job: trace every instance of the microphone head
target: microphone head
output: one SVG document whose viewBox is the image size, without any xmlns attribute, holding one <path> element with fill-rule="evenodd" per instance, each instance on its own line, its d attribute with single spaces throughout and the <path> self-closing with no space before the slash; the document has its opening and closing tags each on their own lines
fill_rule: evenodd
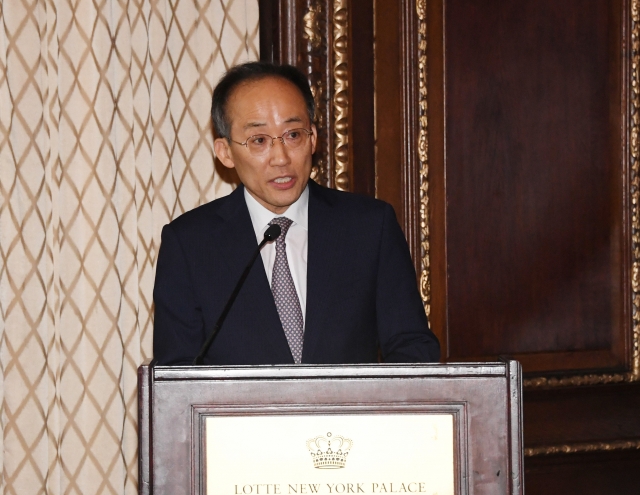
<svg viewBox="0 0 640 495">
<path fill-rule="evenodd" d="M 267 241 L 272 241 L 276 239 L 280 236 L 281 232 L 281 228 L 278 224 L 273 224 L 268 227 L 269 228 L 265 231 L 264 238 Z"/>
</svg>

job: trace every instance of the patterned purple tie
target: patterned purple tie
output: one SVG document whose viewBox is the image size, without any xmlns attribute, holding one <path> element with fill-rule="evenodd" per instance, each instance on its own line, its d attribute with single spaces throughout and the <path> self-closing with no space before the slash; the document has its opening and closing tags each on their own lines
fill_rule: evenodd
<svg viewBox="0 0 640 495">
<path fill-rule="evenodd" d="M 276 217 L 269 223 L 281 226 L 281 234 L 276 240 L 276 255 L 273 270 L 271 288 L 280 319 L 295 363 L 301 363 L 303 343 L 303 318 L 300 304 L 287 259 L 285 237 L 293 221 L 285 217 Z"/>
</svg>

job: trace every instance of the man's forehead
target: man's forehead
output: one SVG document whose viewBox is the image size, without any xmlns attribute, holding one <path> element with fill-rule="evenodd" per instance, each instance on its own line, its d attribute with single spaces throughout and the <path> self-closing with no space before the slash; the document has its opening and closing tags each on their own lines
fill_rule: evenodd
<svg viewBox="0 0 640 495">
<path fill-rule="evenodd" d="M 253 79 L 241 82 L 238 86 L 234 88 L 229 96 L 229 102 L 232 106 L 237 100 L 238 94 L 247 91 L 245 90 L 260 89 L 274 85 L 282 85 L 287 86 L 287 101 L 291 101 L 299 98 L 304 103 L 304 96 L 298 87 L 292 82 L 285 78 L 269 75 L 258 79 Z M 270 95 L 265 95 L 263 99 L 269 99 Z"/>
<path fill-rule="evenodd" d="M 244 82 L 237 86 L 230 95 L 227 105 L 227 114 L 231 124 L 240 125 L 242 129 L 259 128 L 268 125 L 269 111 L 265 113 L 265 109 L 277 107 L 280 113 L 279 117 L 284 117 L 279 123 L 295 123 L 306 124 L 308 120 L 308 112 L 304 96 L 296 85 L 284 78 L 268 76 L 264 78 Z"/>
</svg>

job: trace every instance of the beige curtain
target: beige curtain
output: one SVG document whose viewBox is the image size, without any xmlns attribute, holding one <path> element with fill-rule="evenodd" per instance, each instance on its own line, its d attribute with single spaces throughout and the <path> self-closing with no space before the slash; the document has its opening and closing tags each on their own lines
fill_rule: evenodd
<svg viewBox="0 0 640 495">
<path fill-rule="evenodd" d="M 258 57 L 258 0 L 0 0 L 0 333 L 0 357 L 2 492 L 6 494 L 137 494 L 137 425 L 136 368 L 151 355 L 154 265 L 162 226 L 181 212 L 229 192 L 233 186 L 214 166 L 209 115 L 210 97 L 214 83 L 228 66 Z"/>
</svg>

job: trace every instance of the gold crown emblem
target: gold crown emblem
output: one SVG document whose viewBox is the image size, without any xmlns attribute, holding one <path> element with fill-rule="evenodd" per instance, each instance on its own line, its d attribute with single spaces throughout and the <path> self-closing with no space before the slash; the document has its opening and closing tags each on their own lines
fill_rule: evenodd
<svg viewBox="0 0 640 495">
<path fill-rule="evenodd" d="M 306 444 L 311 454 L 313 462 L 315 468 L 322 469 L 331 469 L 344 468 L 346 463 L 348 453 L 353 445 L 352 440 L 338 435 L 334 435 L 330 432 L 325 436 L 318 436 L 312 439 L 307 440 Z"/>
</svg>

